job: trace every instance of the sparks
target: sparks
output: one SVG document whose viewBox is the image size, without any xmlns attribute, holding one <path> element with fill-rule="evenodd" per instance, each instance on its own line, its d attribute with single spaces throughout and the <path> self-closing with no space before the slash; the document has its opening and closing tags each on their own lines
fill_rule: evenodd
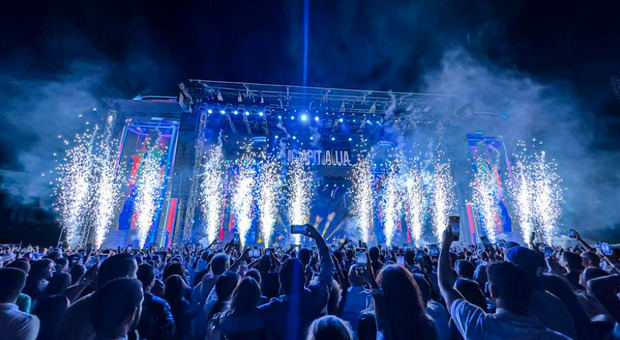
<svg viewBox="0 0 620 340">
<path fill-rule="evenodd" d="M 498 208 L 497 191 L 498 189 L 495 180 L 490 172 L 482 170 L 482 167 L 477 173 L 471 186 L 473 194 L 473 200 L 478 208 L 482 219 L 482 225 L 490 242 L 495 243 L 497 238 L 497 232 L 499 220 L 497 216 L 498 215 L 497 206 Z"/>
<path fill-rule="evenodd" d="M 262 164 L 260 171 L 259 205 L 260 221 L 260 228 L 263 239 L 264 247 L 268 249 L 276 221 L 278 208 L 278 194 L 281 185 L 279 176 L 281 167 L 279 163 L 273 160 L 269 160 Z"/>
<path fill-rule="evenodd" d="M 218 144 L 214 146 L 207 152 L 206 159 L 203 165 L 201 177 L 200 204 L 200 208 L 205 220 L 205 230 L 207 237 L 209 243 L 213 242 L 218 236 L 219 229 L 221 224 L 221 216 L 224 197 L 223 196 L 224 173 L 223 172 L 223 155 L 222 146 Z"/>
<path fill-rule="evenodd" d="M 452 176 L 450 172 L 450 163 L 446 162 L 444 163 L 436 161 L 434 165 L 434 171 L 432 177 L 433 190 L 432 194 L 433 210 L 432 208 L 433 222 L 433 230 L 437 240 L 441 242 L 443 230 L 448 226 L 448 217 L 454 205 L 454 184 Z"/>
<path fill-rule="evenodd" d="M 162 180 L 160 163 L 160 159 L 157 155 L 156 148 L 152 147 L 148 152 L 144 159 L 140 169 L 141 173 L 138 183 L 138 189 L 136 199 L 137 223 L 137 227 L 139 247 L 143 248 L 145 246 L 148 233 L 152 227 L 155 217 L 159 202 Z"/>
<path fill-rule="evenodd" d="M 386 239 L 386 244 L 388 247 L 392 245 L 392 242 L 396 228 L 397 223 L 400 219 L 400 207 L 401 209 L 400 193 L 398 189 L 398 180 L 397 175 L 394 170 L 390 170 L 385 179 L 384 187 L 381 201 L 384 217 L 384 231 Z"/>
<path fill-rule="evenodd" d="M 252 220 L 252 209 L 254 201 L 254 193 L 256 181 L 255 176 L 255 172 L 251 167 L 248 162 L 243 162 L 240 166 L 237 177 L 237 181 L 232 201 L 233 207 L 237 220 L 237 228 L 239 235 L 241 247 L 245 245 L 248 232 L 251 226 Z"/>
<path fill-rule="evenodd" d="M 354 194 L 353 205 L 357 227 L 362 241 L 367 244 L 368 243 L 374 220 L 373 208 L 374 204 L 373 177 L 371 170 L 371 164 L 369 159 L 363 158 L 358 161 L 353 167 L 352 174 L 352 190 Z"/>
<path fill-rule="evenodd" d="M 420 245 L 423 230 L 424 216 L 425 192 L 421 175 L 419 171 L 416 167 L 412 167 L 406 174 L 405 185 L 406 194 L 405 198 L 406 206 L 406 220 L 416 245 Z"/>
<path fill-rule="evenodd" d="M 304 169 L 302 161 L 295 160 L 291 165 L 289 171 L 289 195 L 288 204 L 289 202 L 288 215 L 291 224 L 298 225 L 307 223 L 309 217 L 312 194 L 311 190 L 312 174 Z M 293 235 L 294 243 L 299 244 L 300 242 L 300 235 Z"/>
</svg>

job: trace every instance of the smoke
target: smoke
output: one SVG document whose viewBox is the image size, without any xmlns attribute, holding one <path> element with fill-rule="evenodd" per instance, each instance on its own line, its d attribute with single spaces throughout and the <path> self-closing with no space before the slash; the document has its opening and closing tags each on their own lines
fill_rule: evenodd
<svg viewBox="0 0 620 340">
<path fill-rule="evenodd" d="M 574 227 L 585 232 L 608 228 L 620 222 L 620 211 L 612 208 L 620 204 L 620 174 L 613 170 L 620 160 L 620 153 L 598 151 L 592 147 L 596 134 L 592 113 L 586 110 L 567 85 L 560 83 L 542 83 L 514 70 L 500 67 L 473 57 L 462 48 L 454 48 L 446 51 L 442 57 L 440 67 L 423 76 L 423 92 L 450 94 L 469 104 L 472 114 L 461 112 L 462 116 L 449 123 L 442 141 L 452 149 L 450 156 L 463 159 L 467 152 L 465 134 L 481 130 L 486 135 L 502 135 L 509 156 L 517 150 L 517 142 L 521 140 L 531 143 L 535 139 L 540 148 L 546 150 L 549 157 L 555 159 L 559 166 L 558 173 L 563 179 L 565 204 L 562 222 L 558 229 Z M 491 113 L 510 117 L 506 119 L 491 117 Z M 456 178 L 460 186 L 465 178 Z M 458 173 L 465 169 L 452 169 Z"/>
</svg>

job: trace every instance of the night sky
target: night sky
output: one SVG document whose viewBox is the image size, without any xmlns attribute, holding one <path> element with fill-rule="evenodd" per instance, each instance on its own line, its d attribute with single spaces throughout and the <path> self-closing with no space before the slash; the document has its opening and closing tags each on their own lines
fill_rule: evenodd
<svg viewBox="0 0 620 340">
<path fill-rule="evenodd" d="M 55 132 L 55 116 L 60 121 L 67 118 L 62 112 L 75 113 L 94 99 L 105 97 L 131 98 L 138 94 L 177 95 L 179 82 L 189 78 L 301 85 L 303 52 L 303 1 L 122 1 L 3 1 L 1 6 L 0 41 L 0 126 L 4 132 L 0 136 L 0 169 L 32 172 L 30 161 L 40 170 L 44 168 L 47 149 L 41 148 Z M 552 1 L 355 1 L 320 1 L 310 0 L 308 84 L 316 86 L 405 91 L 426 91 L 437 87 L 429 86 L 428 78 L 443 69 L 446 54 L 456 50 L 494 74 L 508 74 L 552 88 L 568 97 L 580 113 L 584 137 L 580 142 L 586 151 L 600 156 L 598 175 L 605 174 L 609 177 L 603 184 L 610 187 L 619 187 L 620 179 L 616 165 L 620 165 L 620 87 L 618 97 L 614 97 L 611 78 L 620 75 L 620 9 L 616 2 Z M 619 219 L 605 222 L 607 226 L 620 225 Z"/>
</svg>

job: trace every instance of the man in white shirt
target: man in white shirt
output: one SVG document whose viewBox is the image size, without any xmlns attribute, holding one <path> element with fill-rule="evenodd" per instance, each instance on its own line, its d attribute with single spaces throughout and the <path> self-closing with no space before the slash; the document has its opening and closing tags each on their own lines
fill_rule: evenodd
<svg viewBox="0 0 620 340">
<path fill-rule="evenodd" d="M 443 236 L 442 246 L 438 263 L 438 277 L 440 290 L 456 326 L 462 337 L 466 339 L 495 339 L 500 340 L 511 339 L 570 339 L 569 337 L 544 327 L 536 317 L 528 313 L 529 309 L 529 302 L 532 291 L 532 287 L 525 271 L 510 262 L 498 262 L 489 264 L 487 269 L 488 281 L 488 290 L 497 307 L 496 313 L 487 313 L 478 307 L 464 300 L 462 296 L 453 288 L 454 278 L 450 267 L 449 250 L 454 237 L 448 227 Z"/>
<path fill-rule="evenodd" d="M 39 320 L 36 316 L 21 312 L 15 303 L 17 298 L 25 284 L 26 278 L 26 274 L 23 270 L 16 268 L 0 268 L 0 340 L 33 340 L 37 337 L 40 326 Z"/>
</svg>

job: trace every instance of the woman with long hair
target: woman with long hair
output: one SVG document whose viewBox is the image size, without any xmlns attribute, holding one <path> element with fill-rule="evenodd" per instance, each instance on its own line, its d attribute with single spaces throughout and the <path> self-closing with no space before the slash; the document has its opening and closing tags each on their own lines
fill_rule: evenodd
<svg viewBox="0 0 620 340">
<path fill-rule="evenodd" d="M 434 340 L 436 336 L 435 327 L 430 317 L 427 315 L 421 294 L 416 282 L 408 270 L 399 265 L 391 265 L 383 268 L 375 280 L 372 276 L 372 268 L 366 266 L 365 280 L 372 288 L 372 294 L 375 305 L 378 338 L 383 338 L 391 340 L 408 340 L 415 339 Z"/>
<path fill-rule="evenodd" d="M 259 283 L 253 277 L 244 277 L 237 285 L 232 294 L 229 309 L 214 316 L 211 329 L 212 331 L 210 339 L 224 338 L 228 340 L 255 339 L 259 340 L 270 338 L 268 330 L 263 316 L 257 308 L 261 297 L 261 292 Z"/>
</svg>

